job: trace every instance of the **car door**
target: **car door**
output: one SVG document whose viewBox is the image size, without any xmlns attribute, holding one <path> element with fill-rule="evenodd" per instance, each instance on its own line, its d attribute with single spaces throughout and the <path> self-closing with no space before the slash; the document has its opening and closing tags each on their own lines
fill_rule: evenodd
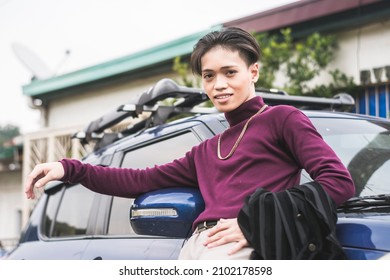
<svg viewBox="0 0 390 280">
<path fill-rule="evenodd" d="M 47 191 L 35 208 L 26 231 L 23 236 L 23 240 L 12 254 L 12 259 L 65 260 L 73 260 L 81 259 L 88 244 L 90 234 L 89 229 L 90 218 L 97 194 L 79 185 L 75 185 L 67 187 L 63 184 Z"/>
</svg>

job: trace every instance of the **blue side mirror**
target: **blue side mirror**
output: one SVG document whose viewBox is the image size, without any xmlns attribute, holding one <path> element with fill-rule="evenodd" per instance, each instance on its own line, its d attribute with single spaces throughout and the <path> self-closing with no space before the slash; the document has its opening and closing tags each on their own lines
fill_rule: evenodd
<svg viewBox="0 0 390 280">
<path fill-rule="evenodd" d="M 192 224 L 195 219 L 204 209 L 204 203 L 201 195 L 198 189 L 192 188 L 168 188 L 147 193 L 140 196 L 135 200 L 130 210 L 130 222 L 132 227 L 137 234 L 146 235 L 152 235 L 172 237 L 180 237 L 184 238 L 190 235 L 192 231 Z"/>
</svg>

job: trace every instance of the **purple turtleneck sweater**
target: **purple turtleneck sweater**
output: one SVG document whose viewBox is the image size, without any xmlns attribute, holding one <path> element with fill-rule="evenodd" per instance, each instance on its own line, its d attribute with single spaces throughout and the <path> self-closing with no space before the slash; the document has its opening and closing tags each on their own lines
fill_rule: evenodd
<svg viewBox="0 0 390 280">
<path fill-rule="evenodd" d="M 217 220 L 221 218 L 236 218 L 245 198 L 254 192 L 258 188 L 263 188 L 275 192 L 282 191 L 298 184 L 300 180 L 301 169 L 305 169 L 315 181 L 320 183 L 337 204 L 341 203 L 352 196 L 354 192 L 354 186 L 350 174 L 330 147 L 325 143 L 308 118 L 300 111 L 293 107 L 281 105 L 269 107 L 263 112 L 252 119 L 245 134 L 234 153 L 228 160 L 220 160 L 217 156 L 217 148 L 218 136 L 213 137 L 192 148 L 185 156 L 170 163 L 141 170 L 120 168 L 101 167 L 82 163 L 77 160 L 65 159 L 61 160 L 65 170 L 65 174 L 61 181 L 81 184 L 94 191 L 115 196 L 130 197 L 160 188 L 182 186 L 195 187 L 199 188 L 205 202 L 205 209 L 194 222 L 194 224 L 207 220 Z M 246 102 L 236 109 L 225 114 L 230 126 L 222 135 L 221 144 L 221 153 L 224 157 L 229 153 L 248 119 L 258 111 L 264 104 L 262 97 L 255 97 Z"/>
</svg>

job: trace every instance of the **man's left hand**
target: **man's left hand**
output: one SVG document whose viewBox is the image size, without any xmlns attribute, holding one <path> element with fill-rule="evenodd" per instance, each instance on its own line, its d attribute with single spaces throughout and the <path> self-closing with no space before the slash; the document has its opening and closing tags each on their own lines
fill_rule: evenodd
<svg viewBox="0 0 390 280">
<path fill-rule="evenodd" d="M 236 217 L 232 219 L 220 219 L 217 224 L 217 225 L 212 228 L 208 233 L 208 237 L 203 245 L 211 248 L 222 245 L 232 242 L 236 242 L 235 246 L 232 249 L 228 254 L 231 255 L 239 251 L 244 247 L 248 246 L 248 243 L 239 227 Z"/>
</svg>

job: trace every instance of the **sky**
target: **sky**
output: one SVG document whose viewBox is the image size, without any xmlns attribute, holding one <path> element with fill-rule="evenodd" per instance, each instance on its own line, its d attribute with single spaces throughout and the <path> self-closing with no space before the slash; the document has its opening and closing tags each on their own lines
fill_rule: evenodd
<svg viewBox="0 0 390 280">
<path fill-rule="evenodd" d="M 28 104 L 29 98 L 23 95 L 22 86 L 30 83 L 32 72 L 22 61 L 19 50 L 28 51 L 36 58 L 35 64 L 42 64 L 49 74 L 55 76 L 78 70 L 128 55 L 173 40 L 208 29 L 212 26 L 287 4 L 296 1 L 290 0 L 201 0 L 194 1 L 184 0 L 145 0 L 141 1 L 121 0 L 0 0 L 0 126 L 13 125 L 19 127 L 23 134 L 38 130 L 40 116 L 38 111 L 30 108 Z"/>
</svg>

